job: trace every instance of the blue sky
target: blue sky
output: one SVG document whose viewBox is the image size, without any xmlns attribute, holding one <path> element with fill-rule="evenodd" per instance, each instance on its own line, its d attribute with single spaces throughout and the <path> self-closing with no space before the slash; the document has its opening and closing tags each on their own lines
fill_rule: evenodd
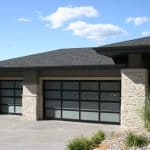
<svg viewBox="0 0 150 150">
<path fill-rule="evenodd" d="M 52 50 L 63 48 L 80 47 L 86 47 L 95 46 L 131 39 L 150 35 L 150 10 L 149 12 L 150 0 L 79 0 L 43 0 L 45 1 L 37 0 L 1 0 L 0 7 L 0 53 L 1 51 L 0 60 L 1 60 L 47 51 Z"/>
</svg>

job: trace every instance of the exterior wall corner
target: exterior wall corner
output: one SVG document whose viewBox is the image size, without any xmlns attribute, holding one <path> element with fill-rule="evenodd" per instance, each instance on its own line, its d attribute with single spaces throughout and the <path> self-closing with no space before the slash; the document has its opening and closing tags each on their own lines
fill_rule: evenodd
<svg viewBox="0 0 150 150">
<path fill-rule="evenodd" d="M 142 110 L 145 105 L 145 101 L 148 90 L 148 70 L 143 68 L 138 68 L 140 69 L 122 69 L 121 72 L 121 127 L 124 128 L 130 128 L 134 129 L 143 128 L 144 126 L 144 122 L 142 119 Z"/>
</svg>

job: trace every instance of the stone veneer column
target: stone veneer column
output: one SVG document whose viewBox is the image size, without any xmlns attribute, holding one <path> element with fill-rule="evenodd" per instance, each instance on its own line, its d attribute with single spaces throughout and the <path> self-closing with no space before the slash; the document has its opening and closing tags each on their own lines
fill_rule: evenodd
<svg viewBox="0 0 150 150">
<path fill-rule="evenodd" d="M 121 101 L 121 127 L 124 128 L 143 128 L 144 126 L 144 122 L 142 119 L 141 115 L 141 111 L 145 104 L 145 99 L 147 94 L 148 88 L 148 71 L 145 69 L 122 69 L 121 72 L 121 77 L 122 75 L 121 82 L 122 86 L 121 92 L 122 96 Z"/>
<path fill-rule="evenodd" d="M 37 108 L 38 92 L 38 77 L 36 72 L 34 71 L 28 71 L 24 72 L 24 78 L 23 87 L 22 104 L 22 111 L 23 119 L 28 120 L 37 120 Z"/>
</svg>

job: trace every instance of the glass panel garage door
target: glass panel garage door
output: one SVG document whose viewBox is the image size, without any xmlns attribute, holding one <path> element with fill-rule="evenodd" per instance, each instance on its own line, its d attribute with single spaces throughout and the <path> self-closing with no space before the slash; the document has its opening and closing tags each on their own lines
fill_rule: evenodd
<svg viewBox="0 0 150 150">
<path fill-rule="evenodd" d="M 21 114 L 22 104 L 22 81 L 18 80 L 20 81 L 12 80 L 1 80 L 0 83 L 0 113 L 3 114 Z"/>
<path fill-rule="evenodd" d="M 45 80 L 44 83 L 43 87 L 44 93 L 44 118 L 47 119 L 51 119 L 72 120 L 87 121 L 91 122 L 95 122 L 114 123 L 119 124 L 120 122 L 120 81 L 53 81 Z"/>
</svg>

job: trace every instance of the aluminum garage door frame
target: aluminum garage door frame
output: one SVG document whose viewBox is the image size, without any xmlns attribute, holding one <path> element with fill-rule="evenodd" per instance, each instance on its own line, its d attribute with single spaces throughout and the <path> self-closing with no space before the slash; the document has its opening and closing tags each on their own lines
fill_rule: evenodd
<svg viewBox="0 0 150 150">
<path fill-rule="evenodd" d="M 23 80 L 17 79 L 18 80 L 9 79 L 5 80 L 4 78 L 4 80 L 0 79 L 0 114 L 8 114 L 21 115 L 22 103 L 22 95 L 23 85 L 22 87 Z"/>
<path fill-rule="evenodd" d="M 63 120 L 75 121 L 84 122 L 106 123 L 115 124 L 120 124 L 120 115 L 121 95 L 121 84 L 120 80 L 43 80 L 43 115 L 44 119 L 48 119 Z M 98 100 L 84 100 L 81 98 L 84 92 L 97 92 L 98 94 Z M 62 92 L 77 92 L 79 95 L 77 99 L 75 100 L 74 99 L 70 100 L 65 100 L 63 99 L 64 93 Z M 83 90 L 81 87 L 83 83 L 87 83 L 94 83 L 98 84 L 98 89 L 96 90 Z M 70 89 L 65 89 L 64 91 L 63 87 L 64 83 L 68 83 L 66 82 L 77 82 L 79 85 L 79 89 L 74 90 Z M 82 109 L 81 107 L 82 103 L 86 103 L 86 102 L 90 104 L 94 103 L 94 102 L 98 104 L 98 109 L 96 110 L 90 110 Z M 63 108 L 63 103 L 69 101 L 67 102 L 72 102 L 72 103 L 76 101 L 76 102 L 80 103 L 77 105 L 79 105 L 77 109 L 69 109 Z M 51 101 L 52 99 L 60 102 L 60 108 L 51 108 L 46 106 L 46 102 Z M 60 83 L 60 89 L 48 89 L 45 87 L 47 82 L 56 82 Z M 56 92 L 60 93 L 60 98 L 56 99 L 52 98 L 47 98 L 45 93 L 49 91 L 58 91 Z M 55 110 L 59 110 L 58 115 L 60 117 L 53 118 L 46 116 L 47 110 L 49 109 L 53 110 L 51 112 L 55 113 Z M 64 115 L 65 117 L 65 113 L 69 112 L 70 110 L 70 113 L 74 112 L 78 113 L 76 115 L 78 116 L 79 114 L 79 118 L 74 118 L 74 119 L 63 117 Z M 107 97 L 107 95 L 111 95 L 112 94 L 117 95 L 118 93 L 117 101 L 115 100 L 103 100 L 104 97 Z M 113 86 L 112 82 L 113 83 L 117 85 L 119 89 L 115 90 L 111 89 L 108 87 L 108 90 L 106 85 L 110 83 Z M 112 110 L 114 111 L 103 110 L 102 106 L 103 107 L 113 107 L 117 107 L 117 109 L 116 111 Z M 98 116 L 95 120 L 86 118 L 88 114 L 89 116 L 90 114 L 91 113 L 93 117 Z M 119 119 L 110 122 L 111 116 Z M 102 85 L 104 85 L 105 90 L 102 89 Z M 103 96 L 104 92 L 106 94 Z M 95 116 L 94 114 L 95 112 Z"/>
</svg>

